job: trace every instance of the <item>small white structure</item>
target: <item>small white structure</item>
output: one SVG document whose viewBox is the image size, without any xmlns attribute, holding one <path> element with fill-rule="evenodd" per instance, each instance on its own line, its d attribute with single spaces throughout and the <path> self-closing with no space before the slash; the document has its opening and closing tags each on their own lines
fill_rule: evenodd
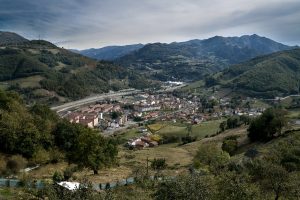
<svg viewBox="0 0 300 200">
<path fill-rule="evenodd" d="M 80 185 L 80 183 L 78 182 L 70 182 L 65 181 L 57 183 L 59 185 L 71 191 L 75 191 L 75 190 L 79 189 Z"/>
</svg>

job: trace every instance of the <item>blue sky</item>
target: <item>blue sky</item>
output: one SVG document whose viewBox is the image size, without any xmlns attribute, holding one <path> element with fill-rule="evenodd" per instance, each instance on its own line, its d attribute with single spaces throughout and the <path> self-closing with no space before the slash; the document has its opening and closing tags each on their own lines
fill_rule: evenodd
<svg viewBox="0 0 300 200">
<path fill-rule="evenodd" d="M 300 45 L 300 0 L 294 0 L 216 0 L 0 0 L 0 30 L 16 32 L 30 39 L 43 38 L 66 48 L 74 48 L 81 49 L 93 47 L 100 47 L 110 45 L 118 45 L 138 43 L 184 41 L 191 39 L 205 39 L 216 35 L 227 36 L 237 36 L 256 33 L 286 44 L 295 45 Z"/>
</svg>

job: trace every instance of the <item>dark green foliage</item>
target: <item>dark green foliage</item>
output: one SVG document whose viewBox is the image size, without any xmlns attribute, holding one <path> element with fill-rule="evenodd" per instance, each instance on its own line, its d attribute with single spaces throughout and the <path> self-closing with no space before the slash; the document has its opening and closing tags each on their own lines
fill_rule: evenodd
<svg viewBox="0 0 300 200">
<path fill-rule="evenodd" d="M 283 110 L 271 108 L 269 108 L 259 117 L 258 117 L 251 122 L 250 125 L 248 129 L 248 137 L 253 141 L 267 141 L 281 134 L 282 129 L 286 124 L 286 120 L 284 116 L 285 116 L 286 112 Z"/>
<path fill-rule="evenodd" d="M 151 162 L 151 168 L 154 170 L 159 171 L 164 169 L 167 167 L 166 160 L 164 158 L 160 158 L 156 159 L 156 158 L 152 161 Z"/>
<path fill-rule="evenodd" d="M 17 153 L 32 159 L 33 163 L 38 164 L 45 164 L 51 162 L 57 162 L 64 157 L 60 151 L 64 151 L 69 161 L 78 164 L 79 166 L 91 168 L 94 172 L 103 167 L 108 167 L 115 164 L 118 151 L 115 142 L 110 139 L 104 138 L 96 131 L 78 124 L 72 124 L 65 120 L 60 119 L 57 115 L 46 106 L 42 105 L 36 105 L 30 108 L 26 108 L 19 97 L 14 93 L 7 93 L 0 90 L 0 151 L 4 153 L 13 154 Z"/>
<path fill-rule="evenodd" d="M 299 80 L 300 68 L 300 50 L 298 47 L 297 49 L 280 52 L 265 56 L 256 58 L 252 60 L 248 61 L 244 63 L 232 66 L 222 72 L 222 74 L 212 78 L 214 78 L 224 87 L 228 87 L 235 91 L 245 94 L 249 96 L 257 96 L 267 98 L 273 98 L 279 96 L 299 93 L 299 86 L 300 78 Z"/>
<path fill-rule="evenodd" d="M 52 178 L 54 182 L 60 182 L 64 180 L 64 177 L 61 172 L 57 171 L 55 171 Z"/>
<path fill-rule="evenodd" d="M 195 137 L 188 135 L 181 137 L 182 144 L 185 144 L 193 142 L 197 140 L 197 136 L 193 136 Z"/>
<path fill-rule="evenodd" d="M 248 125 L 250 123 L 251 119 L 251 118 L 245 115 L 240 116 L 236 115 L 234 116 L 232 116 L 227 119 L 227 120 L 222 122 L 219 126 L 221 132 L 223 132 L 228 129 L 233 129 L 239 127 L 244 124 L 244 125 Z"/>
<path fill-rule="evenodd" d="M 217 191 L 217 199 L 228 200 L 242 200 L 240 199 L 247 200 L 260 199 L 260 194 L 259 188 L 255 184 L 251 182 L 251 178 L 252 177 L 247 174 L 239 174 L 235 172 L 232 172 L 228 171 L 230 172 L 225 172 L 221 175 L 220 179 L 217 184 L 218 188 Z"/>
<path fill-rule="evenodd" d="M 238 143 L 236 139 L 225 139 L 222 144 L 222 150 L 228 152 L 231 157 L 237 149 L 238 147 Z"/>
<path fill-rule="evenodd" d="M 155 199 L 160 200 L 206 200 L 211 199 L 214 197 L 215 191 L 214 181 L 211 177 L 198 175 L 187 175 L 189 176 L 185 176 L 177 177 L 173 179 L 166 180 L 163 182 L 159 184 L 158 189 L 154 195 Z"/>
<path fill-rule="evenodd" d="M 21 156 L 19 155 L 15 155 L 8 159 L 7 163 L 6 164 L 6 170 L 10 173 L 16 174 L 20 172 L 20 170 L 25 168 L 27 164 L 27 160 Z"/>
<path fill-rule="evenodd" d="M 68 167 L 64 170 L 63 174 L 64 180 L 67 181 L 70 179 L 75 171 L 73 167 Z"/>
<path fill-rule="evenodd" d="M 99 169 L 104 167 L 108 167 L 116 164 L 116 158 L 118 151 L 115 141 L 110 139 L 106 139 L 97 132 L 91 129 L 84 128 L 78 125 L 77 135 L 78 134 L 67 148 L 69 149 L 67 156 L 68 160 L 74 163 L 76 163 L 81 167 L 85 167 L 89 168 L 94 171 L 94 174 L 97 174 Z"/>
</svg>

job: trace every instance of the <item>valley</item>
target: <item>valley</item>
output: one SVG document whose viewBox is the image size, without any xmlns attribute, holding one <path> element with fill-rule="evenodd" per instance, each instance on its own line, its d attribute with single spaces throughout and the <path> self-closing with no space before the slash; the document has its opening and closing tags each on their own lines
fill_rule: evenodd
<svg viewBox="0 0 300 200">
<path fill-rule="evenodd" d="M 21 189 L 30 181 L 39 182 L 48 193 L 54 188 L 65 191 L 67 195 L 72 196 L 72 192 L 81 192 L 80 189 L 70 192 L 67 186 L 57 186 L 64 183 L 71 184 L 87 183 L 86 189 L 91 189 L 90 193 L 97 195 L 111 195 L 118 199 L 125 197 L 129 199 L 161 199 L 160 195 L 173 194 L 173 182 L 183 184 L 195 181 L 210 183 L 216 188 L 207 189 L 214 195 L 229 194 L 234 187 L 223 187 L 223 181 L 239 180 L 235 184 L 244 184 L 250 187 L 241 197 L 255 197 L 262 199 L 272 199 L 275 195 L 273 190 L 266 189 L 263 185 L 269 178 L 259 174 L 261 170 L 287 177 L 284 182 L 290 186 L 285 190 L 291 192 L 298 191 L 296 185 L 299 181 L 291 178 L 298 176 L 299 168 L 298 156 L 300 122 L 299 71 L 299 48 L 281 44 L 269 39 L 255 35 L 236 37 L 215 37 L 204 40 L 193 40 L 179 43 L 114 46 L 101 49 L 91 49 L 84 51 L 70 51 L 43 40 L 28 40 L 20 36 L 10 33 L 1 38 L 0 34 L 0 128 L 0 174 L 6 181 L 16 180 L 18 188 L 0 189 L 0 198 L 8 193 L 15 190 L 25 195 L 36 195 Z"/>
</svg>

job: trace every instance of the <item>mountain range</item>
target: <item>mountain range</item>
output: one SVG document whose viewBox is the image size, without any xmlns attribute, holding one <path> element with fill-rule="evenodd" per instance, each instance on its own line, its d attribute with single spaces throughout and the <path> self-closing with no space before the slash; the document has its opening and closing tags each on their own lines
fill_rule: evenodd
<svg viewBox="0 0 300 200">
<path fill-rule="evenodd" d="M 300 83 L 300 48 L 287 46 L 264 37 L 255 35 L 236 37 L 222 37 L 218 36 L 208 39 L 166 44 L 158 43 L 143 45 L 114 46 L 104 48 L 97 52 L 104 52 L 101 59 L 113 60 L 112 62 L 93 59 L 56 46 L 49 42 L 41 40 L 28 40 L 14 33 L 0 32 L 0 87 L 21 93 L 26 100 L 56 104 L 65 101 L 82 98 L 95 93 L 100 93 L 132 87 L 140 89 L 159 86 L 159 81 L 172 80 L 182 80 L 187 81 L 206 80 L 206 87 L 216 86 L 229 89 L 252 96 L 272 97 L 299 93 Z"/>
<path fill-rule="evenodd" d="M 84 50 L 71 50 L 77 53 L 79 53 L 85 56 L 99 60 L 113 61 L 114 60 L 126 55 L 143 47 L 145 45 L 141 44 L 132 44 L 134 45 L 116 46 L 109 46 L 101 48 L 96 48 L 98 49 L 93 48 Z"/>
<path fill-rule="evenodd" d="M 217 36 L 203 40 L 196 39 L 185 42 L 174 42 L 169 44 L 161 43 L 156 43 L 143 45 L 133 45 L 131 49 L 130 46 L 118 47 L 105 47 L 99 50 L 85 50 L 80 52 L 80 53 L 89 57 L 112 60 L 124 67 L 136 70 L 140 73 L 151 74 L 152 78 L 165 81 L 168 80 L 172 80 L 193 81 L 201 79 L 207 75 L 213 73 L 220 71 L 226 68 L 231 64 L 235 64 L 254 58 L 254 57 L 264 55 L 283 50 L 291 49 L 291 47 L 274 41 L 270 39 L 253 34 L 255 35 L 246 35 L 239 37 L 225 37 Z M 114 52 L 121 52 L 125 54 L 117 54 Z M 121 51 L 125 49 L 127 51 Z M 114 54 L 115 56 L 110 56 Z"/>
</svg>

